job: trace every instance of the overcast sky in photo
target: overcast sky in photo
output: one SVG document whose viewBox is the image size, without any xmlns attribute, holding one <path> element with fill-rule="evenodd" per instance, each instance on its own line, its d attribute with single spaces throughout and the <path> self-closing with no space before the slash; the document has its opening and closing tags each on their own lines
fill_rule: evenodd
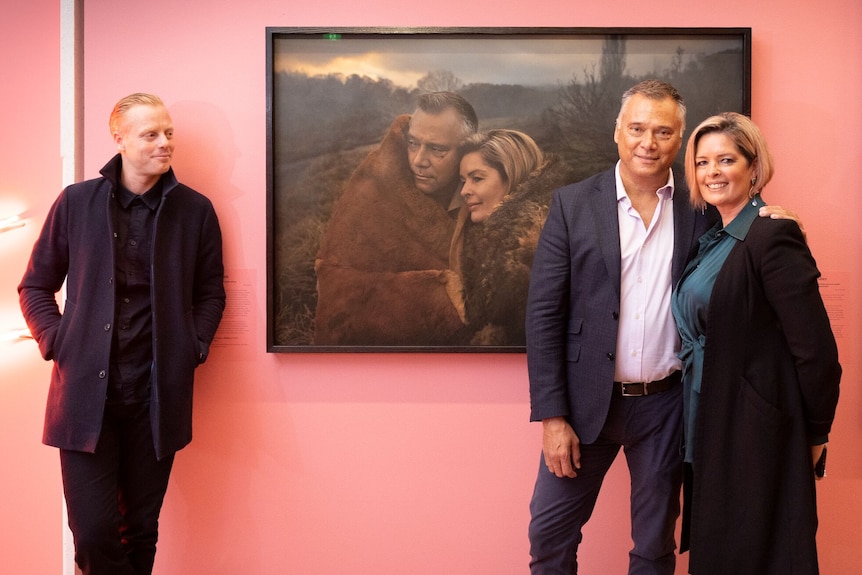
<svg viewBox="0 0 862 575">
<path fill-rule="evenodd" d="M 416 87 L 416 81 L 432 71 L 449 70 L 465 83 L 515 84 L 536 86 L 568 83 L 574 77 L 582 79 L 584 70 L 591 70 L 600 61 L 604 36 L 537 37 L 451 38 L 413 37 L 379 38 L 373 37 L 330 39 L 305 37 L 275 37 L 273 65 L 275 71 L 299 72 L 311 76 L 335 74 L 346 76 L 355 74 L 377 79 L 386 78 L 399 86 L 410 89 Z M 678 36 L 628 36 L 626 44 L 626 70 L 629 75 L 639 76 L 669 68 L 678 47 L 682 47 L 687 56 L 741 48 L 741 41 L 734 37 Z"/>
</svg>

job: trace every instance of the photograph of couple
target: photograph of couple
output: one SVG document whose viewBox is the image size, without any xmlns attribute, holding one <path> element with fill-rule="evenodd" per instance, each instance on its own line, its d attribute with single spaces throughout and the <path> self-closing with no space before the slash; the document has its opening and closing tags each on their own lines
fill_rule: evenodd
<svg viewBox="0 0 862 575">
<path fill-rule="evenodd" d="M 716 28 L 715 33 L 644 30 L 607 34 L 533 32 L 420 34 L 320 33 L 270 28 L 268 211 L 268 351 L 524 351 L 524 315 L 533 256 L 554 190 L 613 167 L 619 157 L 613 131 L 622 93 L 631 85 L 650 77 L 672 83 L 686 96 L 691 125 L 719 111 L 749 112 L 750 49 L 742 32 Z"/>
</svg>

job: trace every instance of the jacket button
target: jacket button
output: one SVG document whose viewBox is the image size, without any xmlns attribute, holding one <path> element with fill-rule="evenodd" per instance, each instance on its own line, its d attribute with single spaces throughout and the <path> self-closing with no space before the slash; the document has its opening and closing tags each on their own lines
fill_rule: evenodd
<svg viewBox="0 0 862 575">
<path fill-rule="evenodd" d="M 616 360 L 615 359 L 615 353 L 611 352 L 610 351 L 607 355 L 607 358 L 612 361 Z"/>
<path fill-rule="evenodd" d="M 109 323 L 105 324 L 104 329 L 105 331 L 109 331 L 111 329 L 111 325 L 112 324 Z"/>
<path fill-rule="evenodd" d="M 619 313 L 615 311 L 611 313 L 614 320 L 618 320 L 619 316 Z"/>
<path fill-rule="evenodd" d="M 99 377 L 100 379 L 104 379 L 106 376 L 106 372 L 107 371 L 103 370 L 99 372 Z"/>
</svg>

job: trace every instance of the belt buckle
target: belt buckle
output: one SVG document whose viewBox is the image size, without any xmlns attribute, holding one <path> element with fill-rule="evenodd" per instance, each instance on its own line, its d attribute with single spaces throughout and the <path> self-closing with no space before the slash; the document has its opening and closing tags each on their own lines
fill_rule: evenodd
<svg viewBox="0 0 862 575">
<path fill-rule="evenodd" d="M 621 395 L 624 397 L 640 397 L 646 395 L 646 391 L 644 383 L 640 382 L 621 382 Z"/>
</svg>

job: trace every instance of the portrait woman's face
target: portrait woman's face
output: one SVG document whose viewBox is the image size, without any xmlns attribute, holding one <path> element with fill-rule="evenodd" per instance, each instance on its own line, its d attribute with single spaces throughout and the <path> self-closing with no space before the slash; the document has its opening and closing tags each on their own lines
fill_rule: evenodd
<svg viewBox="0 0 862 575">
<path fill-rule="evenodd" d="M 501 201 L 508 191 L 508 186 L 500 172 L 485 163 L 479 152 L 472 152 L 467 154 L 462 158 L 460 166 L 460 175 L 463 185 L 460 193 L 464 199 L 470 211 L 471 220 L 475 223 L 480 223 L 485 221 Z"/>
<path fill-rule="evenodd" d="M 755 174 L 754 166 L 741 154 L 734 142 L 728 135 L 716 132 L 703 135 L 698 142 L 695 153 L 696 182 L 704 200 L 717 208 L 725 225 L 736 216 L 748 200 L 753 178 Z"/>
</svg>

